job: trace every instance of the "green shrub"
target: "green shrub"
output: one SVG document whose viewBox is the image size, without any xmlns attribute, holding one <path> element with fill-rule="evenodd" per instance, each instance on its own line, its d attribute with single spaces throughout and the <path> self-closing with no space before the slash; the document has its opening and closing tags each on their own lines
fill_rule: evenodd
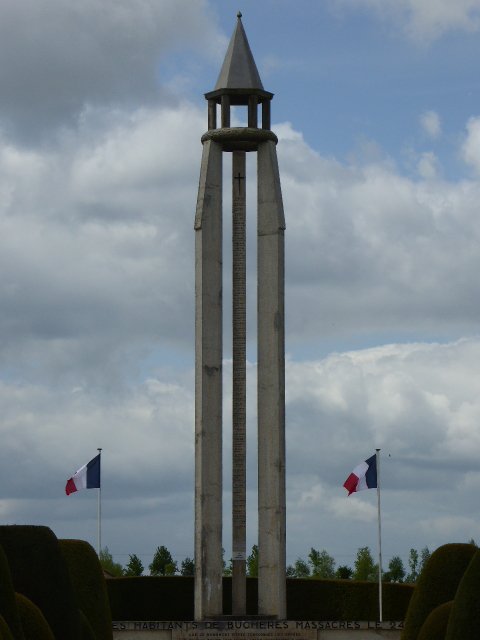
<svg viewBox="0 0 480 640">
<path fill-rule="evenodd" d="M 12 634 L 10 629 L 4 618 L 0 614 L 0 640 L 15 640 L 13 634 Z"/>
<path fill-rule="evenodd" d="M 59 540 L 60 548 L 67 564 L 79 608 L 85 615 L 94 633 L 97 640 L 112 640 L 113 636 L 111 615 L 104 575 L 97 554 L 90 544 L 81 540 Z"/>
<path fill-rule="evenodd" d="M 477 549 L 474 544 L 445 544 L 434 552 L 427 562 L 416 584 L 407 612 L 404 629 L 401 638 L 405 640 L 417 640 L 419 632 L 429 613 L 438 606 L 453 599 L 459 583 L 469 563 Z"/>
<path fill-rule="evenodd" d="M 480 628 L 480 550 L 478 550 L 473 557 L 466 570 L 460 582 L 454 599 L 451 613 L 447 629 L 446 640 L 473 640 L 479 638 Z"/>
<path fill-rule="evenodd" d="M 388 583 L 384 583 L 382 586 L 383 612 L 383 619 L 393 621 L 401 621 L 405 620 L 407 610 L 414 591 L 414 586 L 410 584 Z"/>
<path fill-rule="evenodd" d="M 194 577 L 176 577 L 148 577 L 114 578 L 106 580 L 113 620 L 172 620 L 185 621 L 192 620 L 194 615 Z M 370 582 L 358 582 L 346 580 L 288 579 L 286 584 L 287 602 L 287 617 L 292 620 L 378 620 L 378 585 Z M 414 588 L 410 585 L 389 583 L 383 585 L 383 605 L 384 619 L 393 620 L 403 620 Z M 258 611 L 257 603 L 258 583 L 257 578 L 246 578 L 246 603 L 247 615 L 257 615 Z M 223 577 L 223 611 L 225 615 L 231 614 L 231 577 Z"/>
<path fill-rule="evenodd" d="M 287 618 L 294 620 L 300 619 L 309 620 L 334 620 L 339 619 L 342 614 L 343 604 L 343 592 L 342 581 L 327 580 L 299 579 L 287 579 Z"/>
<path fill-rule="evenodd" d="M 378 583 L 363 581 L 341 580 L 295 579 L 287 579 L 287 617 L 292 620 L 379 620 L 379 611 Z M 390 620 L 403 620 L 413 591 L 413 586 L 393 583 L 384 583 L 382 587 L 382 601 L 383 619 Z"/>
<path fill-rule="evenodd" d="M 15 597 L 15 592 L 13 586 L 8 562 L 6 556 L 2 547 L 0 545 L 0 613 L 8 627 L 11 634 L 15 640 L 24 640 L 24 635 L 22 630 Z"/>
<path fill-rule="evenodd" d="M 418 636 L 418 640 L 444 640 L 446 632 L 453 601 L 448 601 L 437 607 L 430 612 L 420 630 Z"/>
<path fill-rule="evenodd" d="M 88 619 L 81 609 L 79 611 L 81 631 L 81 639 L 84 640 L 100 640 L 100 636 L 98 639 L 97 638 Z"/>
<path fill-rule="evenodd" d="M 194 619 L 194 576 L 142 576 L 140 577 L 107 578 L 106 582 L 112 616 L 112 620 L 166 620 L 189 621 Z M 247 578 L 246 585 L 247 615 L 256 615 L 258 611 L 257 604 L 257 580 L 253 578 Z M 223 610 L 227 616 L 231 613 L 231 577 L 223 577 Z"/>
<path fill-rule="evenodd" d="M 112 619 L 117 620 L 171 620 L 186 621 L 194 619 L 193 603 L 194 599 L 194 582 L 193 577 L 174 576 L 154 577 L 127 577 L 106 579 L 106 583 L 109 597 Z"/>
<path fill-rule="evenodd" d="M 49 528 L 40 526 L 9 525 L 0 527 L 0 543 L 6 554 L 15 591 L 23 594 L 40 608 L 57 640 L 80 640 L 80 626 L 76 601 L 66 564 L 56 537 Z"/>
<path fill-rule="evenodd" d="M 25 640 L 56 640 L 49 625 L 40 609 L 30 600 L 22 594 L 18 593 L 16 595 L 17 604 L 25 637 Z"/>
</svg>

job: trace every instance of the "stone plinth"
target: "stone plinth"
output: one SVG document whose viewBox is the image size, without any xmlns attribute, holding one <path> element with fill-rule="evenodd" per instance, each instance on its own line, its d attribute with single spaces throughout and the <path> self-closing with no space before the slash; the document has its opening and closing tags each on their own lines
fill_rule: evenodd
<svg viewBox="0 0 480 640">
<path fill-rule="evenodd" d="M 223 619 L 199 622 L 151 621 L 117 621 L 113 623 L 113 640 L 330 640 L 366 640 L 382 638 L 389 640 L 400 640 L 403 622 L 391 621 L 382 622 L 372 621 L 294 621 L 258 619 L 246 620 Z"/>
</svg>

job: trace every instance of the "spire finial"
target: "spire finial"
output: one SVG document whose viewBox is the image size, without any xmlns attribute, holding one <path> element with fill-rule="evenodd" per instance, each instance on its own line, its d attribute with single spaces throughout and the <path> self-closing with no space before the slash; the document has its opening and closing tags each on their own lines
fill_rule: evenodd
<svg viewBox="0 0 480 640">
<path fill-rule="evenodd" d="M 241 19 L 242 18 L 242 14 L 241 11 L 238 11 L 237 14 L 237 18 Z"/>
</svg>

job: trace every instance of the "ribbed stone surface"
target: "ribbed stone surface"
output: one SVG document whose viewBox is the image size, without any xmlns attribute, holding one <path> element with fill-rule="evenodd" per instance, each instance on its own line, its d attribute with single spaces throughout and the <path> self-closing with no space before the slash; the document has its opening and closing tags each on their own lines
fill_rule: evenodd
<svg viewBox="0 0 480 640">
<path fill-rule="evenodd" d="M 233 363 L 232 368 L 232 557 L 233 561 L 232 582 L 232 615 L 246 615 L 246 574 L 245 570 L 246 548 L 246 173 L 245 152 L 237 151 L 232 154 L 232 343 Z"/>
<path fill-rule="evenodd" d="M 258 380 L 258 513 L 259 523 L 258 614 L 271 615 L 281 619 L 286 618 L 286 594 L 285 563 L 286 543 L 285 520 L 285 356 L 284 321 L 284 236 L 285 222 L 276 151 L 274 142 L 267 142 L 260 145 L 258 151 L 258 177 L 257 266 L 258 292 L 257 296 L 258 314 L 257 320 L 258 362 L 257 376 Z"/>
<path fill-rule="evenodd" d="M 195 274 L 196 278 L 195 365 L 195 616 L 198 620 L 222 614 L 222 284 L 222 147 L 214 142 L 208 141 L 204 144 L 195 222 Z"/>
</svg>

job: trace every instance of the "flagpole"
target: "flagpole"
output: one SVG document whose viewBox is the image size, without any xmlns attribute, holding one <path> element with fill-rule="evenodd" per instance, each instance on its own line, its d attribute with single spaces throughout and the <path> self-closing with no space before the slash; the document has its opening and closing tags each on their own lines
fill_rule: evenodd
<svg viewBox="0 0 480 640">
<path fill-rule="evenodd" d="M 377 486 L 377 500 L 378 522 L 378 574 L 379 620 L 381 622 L 383 621 L 382 592 L 382 558 L 381 535 L 381 510 L 380 487 L 380 449 L 376 448 Z"/>
<path fill-rule="evenodd" d="M 100 480 L 98 489 L 97 514 L 97 528 L 98 526 L 97 535 L 98 555 L 100 558 L 101 546 L 101 464 L 100 467 Z M 101 456 L 102 448 L 97 448 L 100 458 L 101 463 Z"/>
</svg>

